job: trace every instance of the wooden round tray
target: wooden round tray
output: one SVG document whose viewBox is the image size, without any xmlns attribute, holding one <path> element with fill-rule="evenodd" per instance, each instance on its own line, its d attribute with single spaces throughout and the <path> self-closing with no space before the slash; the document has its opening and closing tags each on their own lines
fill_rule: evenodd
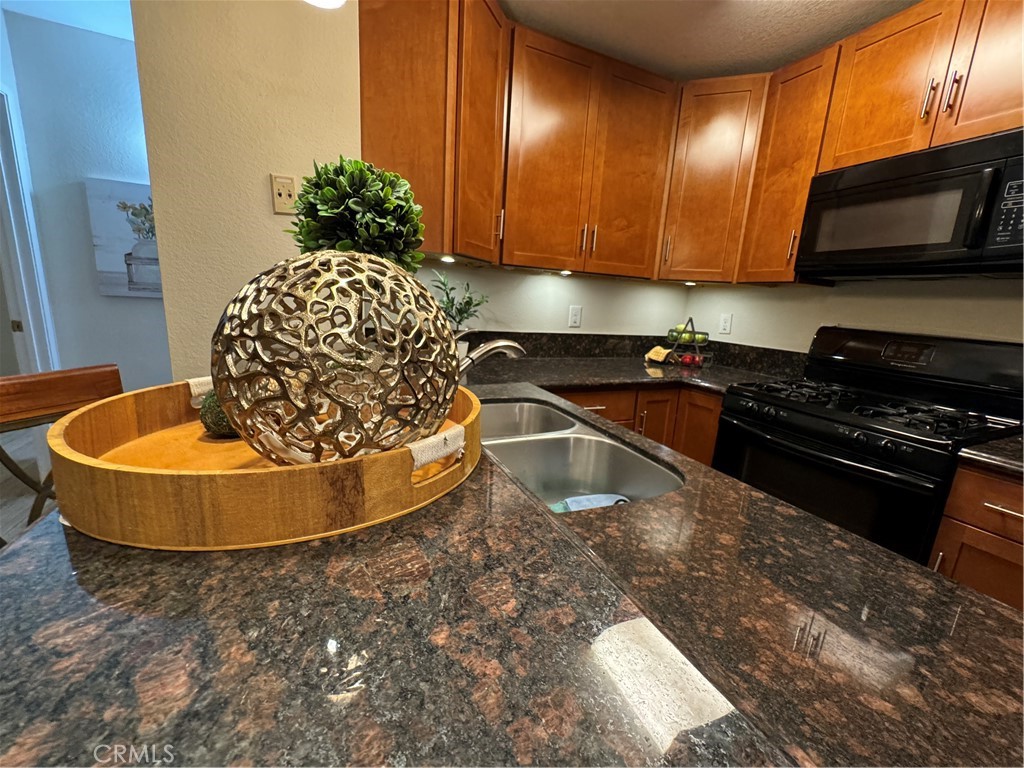
<svg viewBox="0 0 1024 768">
<path fill-rule="evenodd" d="M 477 465 L 480 455 L 479 400 L 462 386 L 442 431 L 460 423 L 465 429 L 465 452 L 416 470 L 408 447 L 329 463 L 282 467 L 269 463 L 239 439 L 225 441 L 208 437 L 200 424 L 188 384 L 183 382 L 126 393 L 86 406 L 60 419 L 47 433 L 60 511 L 74 528 L 94 538 L 145 548 L 179 550 L 216 550 L 269 546 L 337 535 L 406 514 L 432 502 L 463 482 Z"/>
</svg>

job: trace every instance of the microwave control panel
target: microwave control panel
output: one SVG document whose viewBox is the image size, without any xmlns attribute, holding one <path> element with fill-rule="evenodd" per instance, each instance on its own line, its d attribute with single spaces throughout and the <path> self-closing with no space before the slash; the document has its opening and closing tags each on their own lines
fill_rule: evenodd
<svg viewBox="0 0 1024 768">
<path fill-rule="evenodd" d="M 1000 192 L 997 198 L 989 230 L 988 245 L 1010 245 L 1024 243 L 1024 176 L 1020 160 L 1009 162 L 1002 179 Z"/>
</svg>

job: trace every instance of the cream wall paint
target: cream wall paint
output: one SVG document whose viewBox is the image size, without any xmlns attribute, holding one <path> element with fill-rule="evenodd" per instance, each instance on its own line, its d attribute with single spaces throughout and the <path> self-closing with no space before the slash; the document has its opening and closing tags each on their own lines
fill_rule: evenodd
<svg viewBox="0 0 1024 768">
<path fill-rule="evenodd" d="M 132 42 L 4 11 L 15 76 L 41 254 L 62 368 L 113 362 L 119 366 L 126 389 L 168 382 L 170 370 L 162 302 L 156 299 L 110 297 L 99 295 L 87 204 L 82 180 L 94 177 L 146 183 L 148 172 L 134 49 Z"/>
<path fill-rule="evenodd" d="M 482 307 L 480 316 L 468 322 L 466 326 L 483 330 L 561 333 L 642 335 L 661 335 L 674 325 L 686 321 L 687 289 L 679 284 L 657 283 L 579 275 L 564 277 L 551 273 L 540 273 L 491 267 L 474 267 L 429 263 L 418 275 L 428 284 L 435 278 L 431 269 L 446 272 L 459 289 L 467 280 L 473 290 L 488 295 L 490 301 Z M 583 306 L 581 329 L 571 329 L 567 327 L 570 304 Z"/>
<path fill-rule="evenodd" d="M 159 218 L 161 259 L 172 370 L 176 379 L 209 375 L 210 336 L 227 302 L 250 277 L 298 251 L 284 231 L 291 219 L 272 213 L 269 173 L 311 174 L 313 160 L 336 160 L 339 154 L 360 154 L 358 27 L 356 2 L 329 12 L 295 0 L 276 2 L 135 2 L 132 6 L 154 201 Z"/>
<path fill-rule="evenodd" d="M 887 280 L 839 284 L 834 287 L 788 285 L 775 287 L 755 286 L 703 286 L 691 289 L 687 306 L 697 325 L 710 330 L 714 339 L 741 344 L 805 352 L 818 326 L 833 324 L 887 330 L 1022 342 L 1022 281 L 1018 279 L 957 279 L 936 281 Z M 734 313 L 732 333 L 726 337 L 716 333 L 721 313 Z"/>
</svg>

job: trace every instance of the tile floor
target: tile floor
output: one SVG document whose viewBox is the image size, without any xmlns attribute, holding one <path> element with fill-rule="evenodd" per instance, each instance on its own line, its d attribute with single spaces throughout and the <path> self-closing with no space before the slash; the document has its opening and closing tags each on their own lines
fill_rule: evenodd
<svg viewBox="0 0 1024 768">
<path fill-rule="evenodd" d="M 11 542 L 24 532 L 28 516 L 35 498 L 35 493 L 15 478 L 4 468 L 0 466 L 0 535 L 6 542 Z M 37 452 L 43 444 L 43 440 L 48 424 L 30 429 L 0 433 L 0 443 L 4 448 L 30 476 L 38 478 L 48 470 L 48 465 L 41 474 Z M 43 510 L 44 515 L 53 509 L 55 504 L 51 499 Z"/>
</svg>

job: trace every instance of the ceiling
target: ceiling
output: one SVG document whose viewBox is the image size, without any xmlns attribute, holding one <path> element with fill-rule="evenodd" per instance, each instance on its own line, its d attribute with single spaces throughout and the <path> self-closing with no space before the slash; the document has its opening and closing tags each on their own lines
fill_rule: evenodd
<svg viewBox="0 0 1024 768">
<path fill-rule="evenodd" d="M 918 0 L 498 0 L 506 12 L 516 22 L 669 77 L 682 80 L 704 77 L 771 71 L 914 4 Z"/>
<path fill-rule="evenodd" d="M 134 40 L 131 13 L 129 0 L 2 0 L 2 9 L 65 25 L 129 40 Z"/>
</svg>

